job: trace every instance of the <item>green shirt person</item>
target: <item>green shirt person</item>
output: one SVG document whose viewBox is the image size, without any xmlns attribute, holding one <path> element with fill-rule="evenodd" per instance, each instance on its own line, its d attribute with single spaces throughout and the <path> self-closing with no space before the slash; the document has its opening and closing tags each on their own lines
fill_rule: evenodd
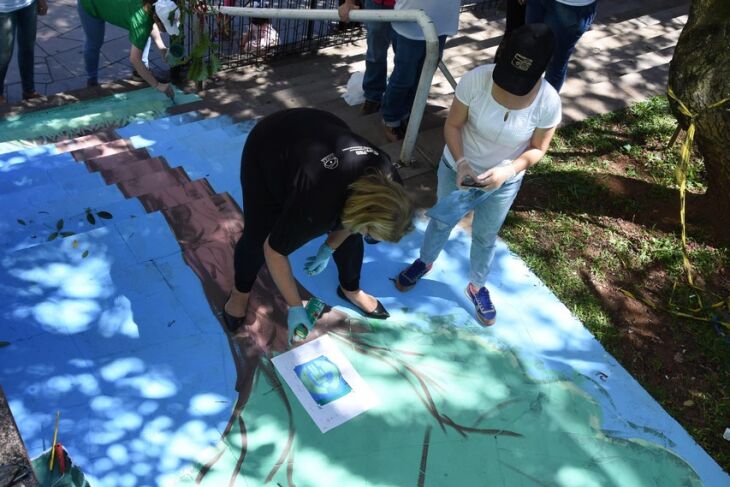
<svg viewBox="0 0 730 487">
<path fill-rule="evenodd" d="M 99 52 L 104 41 L 105 23 L 107 22 L 129 31 L 129 40 L 131 44 L 129 60 L 136 71 L 149 85 L 172 97 L 172 90 L 168 83 L 160 83 L 149 70 L 143 61 L 143 53 L 149 38 L 153 40 L 162 57 L 166 59 L 167 49 L 159 31 L 164 30 L 173 35 L 178 33 L 179 11 L 175 3 L 169 0 L 78 0 L 78 11 L 85 34 L 84 58 L 87 77 L 87 86 L 97 86 L 98 80 Z"/>
</svg>

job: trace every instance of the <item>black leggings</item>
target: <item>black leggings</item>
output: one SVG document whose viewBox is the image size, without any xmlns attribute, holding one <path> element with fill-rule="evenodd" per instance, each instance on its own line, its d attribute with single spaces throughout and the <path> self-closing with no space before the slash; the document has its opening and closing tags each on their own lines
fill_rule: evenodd
<svg viewBox="0 0 730 487">
<path fill-rule="evenodd" d="M 242 159 L 241 180 L 243 191 L 244 229 L 241 237 L 237 243 L 234 256 L 235 284 L 237 291 L 249 293 L 265 260 L 263 246 L 280 214 L 280 206 L 272 203 L 263 182 L 264 174 L 258 168 L 256 161 L 247 160 L 245 154 Z M 358 291 L 364 252 L 363 237 L 359 234 L 353 234 L 346 239 L 332 255 L 338 269 L 340 286 L 347 291 Z"/>
</svg>

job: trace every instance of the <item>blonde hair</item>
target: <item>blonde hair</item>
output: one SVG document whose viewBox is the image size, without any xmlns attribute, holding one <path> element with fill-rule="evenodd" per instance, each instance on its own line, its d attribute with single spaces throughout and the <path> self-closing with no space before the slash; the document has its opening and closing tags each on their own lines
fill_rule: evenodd
<svg viewBox="0 0 730 487">
<path fill-rule="evenodd" d="M 402 185 L 396 182 L 381 172 L 377 171 L 373 173 L 364 175 L 349 186 L 349 193 L 341 217 L 343 227 L 354 233 L 360 233 L 368 235 L 378 240 L 397 242 L 405 235 L 413 230 L 414 207 L 411 201 Z"/>
</svg>

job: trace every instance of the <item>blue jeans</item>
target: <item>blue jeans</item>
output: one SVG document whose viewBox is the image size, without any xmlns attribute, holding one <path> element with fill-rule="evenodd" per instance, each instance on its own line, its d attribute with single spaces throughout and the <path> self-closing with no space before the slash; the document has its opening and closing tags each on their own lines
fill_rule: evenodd
<svg viewBox="0 0 730 487">
<path fill-rule="evenodd" d="M 98 78 L 98 70 L 100 51 L 104 41 L 105 31 L 105 21 L 95 17 L 86 12 L 79 1 L 77 4 L 78 8 L 79 16 L 85 34 L 84 55 L 85 68 L 88 80 L 96 81 Z"/>
<path fill-rule="evenodd" d="M 18 45 L 18 64 L 23 92 L 28 93 L 35 91 L 34 76 L 34 52 L 36 36 L 37 5 L 35 1 L 31 5 L 15 11 L 6 13 L 0 13 L 0 96 L 4 87 L 5 79 L 12 56 L 16 37 Z"/>
<path fill-rule="evenodd" d="M 595 18 L 597 1 L 589 5 L 581 7 L 570 6 L 553 0 L 527 0 L 526 23 L 545 23 L 550 27 L 555 36 L 555 49 L 544 78 L 559 92 L 566 77 L 569 60 L 580 37 L 589 30 Z"/>
<path fill-rule="evenodd" d="M 394 61 L 394 67 L 387 85 L 383 99 L 381 110 L 385 124 L 394 127 L 400 126 L 401 122 L 409 117 L 418 84 L 419 78 L 426 54 L 426 43 L 422 40 L 414 40 L 401 36 L 391 28 L 392 43 L 395 54 Z M 439 59 L 443 51 L 446 36 L 439 36 Z"/>
<path fill-rule="evenodd" d="M 472 238 L 470 254 L 470 269 L 469 280 L 473 285 L 480 287 L 484 286 L 495 251 L 495 244 L 498 233 L 515 198 L 521 185 L 523 177 L 515 177 L 508 180 L 498 189 L 491 194 L 487 200 L 475 208 L 472 226 Z M 420 259 L 426 263 L 434 262 L 444 247 L 455 225 L 447 225 L 432 219 L 428 225 L 420 252 Z M 437 194 L 439 201 L 458 189 L 456 185 L 456 173 L 442 158 L 438 171 L 438 185 Z"/>
<path fill-rule="evenodd" d="M 365 99 L 371 101 L 380 103 L 386 88 L 387 80 L 387 59 L 388 51 L 391 41 L 391 28 L 389 22 L 366 22 L 367 36 L 366 67 L 363 79 L 362 87 L 364 92 Z M 364 7 L 369 10 L 392 10 L 392 8 L 387 8 L 380 4 L 375 3 L 373 0 L 365 0 Z"/>
<path fill-rule="evenodd" d="M 99 64 L 100 52 L 102 46 L 104 42 L 105 32 L 105 21 L 101 19 L 94 17 L 84 10 L 79 1 L 77 4 L 80 20 L 85 33 L 84 56 L 85 67 L 88 80 L 97 81 Z M 148 57 L 151 44 L 151 38 L 148 39 L 142 55 L 142 60 L 145 66 L 149 66 Z"/>
</svg>

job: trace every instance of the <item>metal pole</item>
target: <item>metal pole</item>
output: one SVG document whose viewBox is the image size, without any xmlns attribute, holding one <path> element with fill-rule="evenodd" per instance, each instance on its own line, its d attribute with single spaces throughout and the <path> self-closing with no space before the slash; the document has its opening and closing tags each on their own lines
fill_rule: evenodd
<svg viewBox="0 0 730 487">
<path fill-rule="evenodd" d="M 433 77 L 437 66 L 439 54 L 439 40 L 433 21 L 421 10 L 374 10 L 360 9 L 350 11 L 349 17 L 352 22 L 416 22 L 423 30 L 426 47 L 426 54 L 412 108 L 409 122 L 402 145 L 400 156 L 400 164 L 409 165 L 411 160 Z M 333 21 L 340 21 L 337 10 L 271 9 L 234 7 L 223 7 L 211 8 L 208 12 L 212 14 L 222 13 L 226 15 L 273 19 L 276 18 Z"/>
<path fill-rule="evenodd" d="M 455 90 L 457 86 L 457 83 L 455 79 L 447 67 L 443 62 L 444 61 L 439 61 L 438 67 L 453 89 Z"/>
</svg>

